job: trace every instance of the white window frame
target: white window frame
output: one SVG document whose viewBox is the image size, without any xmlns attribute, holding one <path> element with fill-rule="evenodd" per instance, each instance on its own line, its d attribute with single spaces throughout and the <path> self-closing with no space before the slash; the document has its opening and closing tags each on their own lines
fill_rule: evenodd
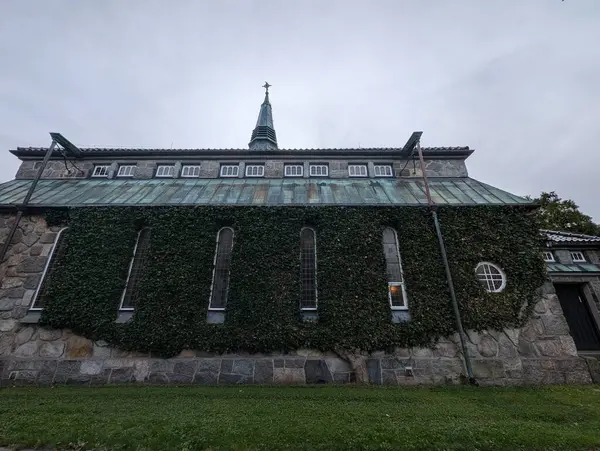
<svg viewBox="0 0 600 451">
<path fill-rule="evenodd" d="M 46 276 L 56 249 L 58 243 L 63 232 L 69 228 L 65 227 L 58 231 L 55 241 L 49 254 L 41 277 L 31 302 L 29 310 L 34 311 L 42 311 L 44 307 L 34 307 L 38 297 L 44 280 Z"/>
<path fill-rule="evenodd" d="M 284 165 L 284 176 L 287 177 L 302 177 L 303 175 L 303 165 L 299 164 L 288 164 Z M 292 171 L 290 170 L 295 169 L 297 173 L 295 174 L 287 173 L 289 168 L 291 173 Z"/>
<path fill-rule="evenodd" d="M 135 173 L 136 165 L 120 165 L 118 169 L 117 177 L 134 177 Z"/>
<path fill-rule="evenodd" d="M 183 165 L 181 171 L 181 177 L 184 178 L 198 178 L 200 175 L 200 171 L 201 165 Z"/>
<path fill-rule="evenodd" d="M 582 251 L 570 251 L 570 255 L 573 262 L 574 263 L 583 263 L 587 262 L 584 255 Z"/>
<path fill-rule="evenodd" d="M 126 281 L 125 286 L 122 293 L 119 307 L 119 311 L 134 311 L 136 307 L 123 307 L 123 305 L 129 284 L 134 262 L 142 231 L 149 228 L 144 226 L 138 233 L 132 256 L 130 262 Z"/>
<path fill-rule="evenodd" d="M 503 291 L 506 287 L 507 279 L 505 272 L 497 265 L 493 263 L 485 261 L 482 261 L 477 264 L 475 268 L 475 272 L 476 278 L 479 283 L 483 285 L 483 281 L 485 280 L 487 286 L 488 287 L 484 286 L 485 291 L 491 293 L 499 293 Z M 493 290 L 489 289 L 489 280 L 495 280 L 493 279 L 488 279 L 487 277 L 483 280 L 479 278 L 477 272 L 480 267 L 486 265 L 493 268 L 499 272 L 501 276 L 501 284 L 499 288 Z"/>
<path fill-rule="evenodd" d="M 265 168 L 264 165 L 259 165 L 254 164 L 250 165 L 246 165 L 245 170 L 245 176 L 248 177 L 264 177 L 264 172 Z M 252 174 L 248 172 L 252 172 L 256 169 L 257 170 L 257 174 Z"/>
<path fill-rule="evenodd" d="M 327 177 L 328 175 L 328 165 L 326 164 L 310 164 L 309 167 L 309 175 L 312 177 Z M 323 173 L 321 174 L 317 174 L 315 173 L 317 168 L 321 168 Z"/>
<path fill-rule="evenodd" d="M 239 163 L 238 165 L 234 165 L 222 164 L 220 168 L 220 177 L 238 177 L 239 175 Z M 228 173 L 228 169 L 232 169 L 232 173 L 233 174 L 226 174 L 227 171 Z M 233 173 L 234 171 L 235 173 L 234 175 Z"/>
<path fill-rule="evenodd" d="M 349 164 L 348 167 L 348 176 L 351 177 L 368 177 L 368 169 L 367 165 L 363 164 Z"/>
<path fill-rule="evenodd" d="M 404 311 L 409 310 L 408 304 L 408 300 L 404 278 L 403 266 L 399 249 L 399 242 L 397 232 L 393 227 L 389 227 L 394 233 L 396 256 L 397 254 L 401 281 L 388 282 L 388 300 L 391 310 L 398 311 Z M 391 286 L 401 286 L 402 294 L 404 302 L 404 306 L 393 306 L 392 301 Z M 386 263 L 387 266 L 387 260 Z"/>
<path fill-rule="evenodd" d="M 231 253 L 233 256 L 233 249 L 235 242 L 235 230 L 231 227 L 222 227 L 217 233 L 215 250 L 214 254 L 211 286 L 210 290 L 208 311 L 225 311 L 227 307 L 211 307 L 212 297 L 214 286 L 215 280 L 215 276 L 217 261 L 219 247 L 219 243 L 221 231 L 225 229 L 230 229 L 232 232 L 232 236 Z M 231 269 L 231 263 L 230 261 L 229 270 L 229 276 L 227 290 L 229 295 L 229 289 Z M 227 301 L 229 300 L 227 295 Z"/>
<path fill-rule="evenodd" d="M 156 172 L 155 177 L 160 178 L 167 178 L 171 177 L 171 179 L 174 175 L 174 165 L 158 165 L 157 168 Z"/>
<path fill-rule="evenodd" d="M 109 177 L 110 165 L 95 165 L 93 169 L 91 177 L 98 178 L 105 178 Z M 106 172 L 104 173 L 101 172 Z"/>
<path fill-rule="evenodd" d="M 300 234 L 301 237 L 303 230 L 308 229 L 313 232 L 314 242 L 314 269 L 315 303 L 315 307 L 301 307 L 301 312 L 313 312 L 318 310 L 318 267 L 317 244 L 317 237 L 316 230 L 311 227 L 302 227 Z"/>
<path fill-rule="evenodd" d="M 545 262 L 554 262 L 556 261 L 552 252 L 550 251 L 544 251 L 543 254 L 543 258 Z"/>
<path fill-rule="evenodd" d="M 377 164 L 379 165 L 374 165 L 373 173 L 375 177 L 393 177 L 393 169 L 392 165 L 386 164 Z M 381 172 L 378 175 L 377 172 L 377 171 Z M 388 171 L 389 169 L 389 174 L 387 173 Z"/>
</svg>

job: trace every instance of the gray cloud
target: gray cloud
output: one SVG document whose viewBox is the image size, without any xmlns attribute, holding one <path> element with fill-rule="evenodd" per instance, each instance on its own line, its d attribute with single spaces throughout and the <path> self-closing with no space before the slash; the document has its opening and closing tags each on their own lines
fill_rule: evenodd
<svg viewBox="0 0 600 451">
<path fill-rule="evenodd" d="M 510 0 L 495 2 L 477 0 L 347 1 L 192 1 L 92 0 L 46 1 L 22 0 L 0 4 L 0 180 L 11 180 L 20 162 L 7 152 L 16 146 L 48 145 L 48 131 L 60 131 L 77 145 L 180 147 L 246 147 L 256 119 L 265 79 L 274 85 L 271 97 L 279 143 L 283 147 L 401 146 L 412 130 L 424 130 L 423 145 L 469 145 L 477 150 L 467 163 L 472 177 L 521 195 L 553 190 L 579 203 L 583 210 L 600 222 L 600 203 L 595 202 L 600 153 L 596 151 L 600 130 L 596 123 L 600 113 L 600 3 L 596 0 Z"/>
</svg>

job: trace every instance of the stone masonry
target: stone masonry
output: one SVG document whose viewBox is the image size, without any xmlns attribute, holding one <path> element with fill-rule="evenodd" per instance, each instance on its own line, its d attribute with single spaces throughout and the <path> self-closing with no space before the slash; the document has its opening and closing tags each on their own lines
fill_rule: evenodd
<svg viewBox="0 0 600 451">
<path fill-rule="evenodd" d="M 88 340 L 67 330 L 47 330 L 25 320 L 59 228 L 48 228 L 43 218 L 35 216 L 24 216 L 16 233 L 5 262 L 0 268 L 0 379 L 2 385 L 41 384 L 77 384 L 84 385 L 130 383 L 171 384 L 307 384 L 355 382 L 355 375 L 349 363 L 332 353 L 304 350 L 284 355 L 213 355 L 186 349 L 176 358 L 164 359 L 147 354 L 126 352 L 108 347 L 105 342 Z M 591 383 L 600 379 L 597 361 L 579 358 L 552 284 L 546 283 L 532 317 L 523 328 L 500 331 L 468 332 L 468 347 L 476 379 L 482 385 L 508 385 L 574 383 Z M 465 372 L 457 335 L 440 340 L 433 348 L 400 348 L 390 355 L 380 352 L 365 356 L 369 379 L 372 384 L 401 385 L 430 384 L 458 384 Z M 0 216 L 0 243 L 5 239 L 13 218 L 9 215 Z"/>
</svg>

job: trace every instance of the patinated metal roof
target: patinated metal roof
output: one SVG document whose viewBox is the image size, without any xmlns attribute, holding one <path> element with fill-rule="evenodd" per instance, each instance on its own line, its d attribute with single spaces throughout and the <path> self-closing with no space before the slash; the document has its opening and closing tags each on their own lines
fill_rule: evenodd
<svg viewBox="0 0 600 451">
<path fill-rule="evenodd" d="M 568 264 L 564 264 L 553 262 L 547 263 L 548 272 L 553 273 L 571 273 L 575 272 L 594 273 L 600 273 L 600 267 L 594 264 L 588 263 Z"/>
<path fill-rule="evenodd" d="M 600 246 L 600 237 L 588 235 L 567 232 L 546 230 L 541 231 L 546 235 L 546 240 L 558 243 L 572 244 L 583 243 L 598 243 Z"/>
<path fill-rule="evenodd" d="M 181 205 L 401 205 L 426 205 L 426 199 L 422 179 L 241 179 L 167 179 L 129 180 L 88 179 L 70 180 L 40 180 L 29 203 L 34 206 L 70 206 Z M 442 205 L 532 205 L 531 201 L 469 178 L 431 178 L 430 182 L 431 194 L 435 203 Z M 0 206 L 12 206 L 22 202 L 32 180 L 14 180 L 0 185 Z"/>
</svg>

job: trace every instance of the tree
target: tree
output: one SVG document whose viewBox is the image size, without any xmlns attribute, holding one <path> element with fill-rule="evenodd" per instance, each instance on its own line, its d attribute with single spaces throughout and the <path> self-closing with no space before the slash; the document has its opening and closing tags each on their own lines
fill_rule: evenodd
<svg viewBox="0 0 600 451">
<path fill-rule="evenodd" d="M 539 198 L 533 199 L 533 201 L 539 204 L 538 217 L 542 228 L 552 230 L 563 231 L 600 236 L 600 225 L 595 224 L 590 216 L 586 215 L 579 211 L 579 206 L 572 200 L 566 200 L 562 199 L 554 192 L 542 192 Z"/>
</svg>

